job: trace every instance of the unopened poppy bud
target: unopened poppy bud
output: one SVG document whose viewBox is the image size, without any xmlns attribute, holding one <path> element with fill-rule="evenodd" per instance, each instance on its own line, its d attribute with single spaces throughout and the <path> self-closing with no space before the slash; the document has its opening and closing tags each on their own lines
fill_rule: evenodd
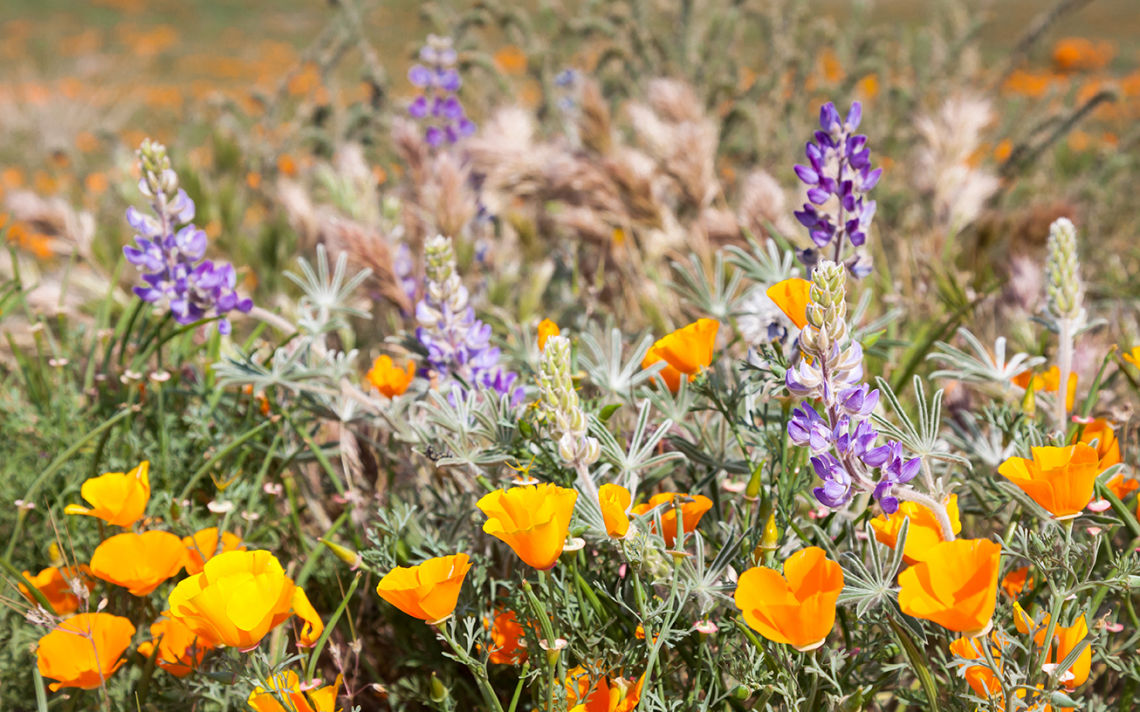
<svg viewBox="0 0 1140 712">
<path fill-rule="evenodd" d="M 761 543 L 761 547 L 766 550 L 774 550 L 778 548 L 780 535 L 779 529 L 776 524 L 775 515 L 773 512 L 768 518 L 764 528 Z"/>
<path fill-rule="evenodd" d="M 348 548 L 323 538 L 319 540 L 333 552 L 336 556 L 349 565 L 354 569 L 358 568 L 362 563 L 362 558 L 360 554 Z"/>
<path fill-rule="evenodd" d="M 733 698 L 739 701 L 744 701 L 751 695 L 751 691 L 745 685 L 738 685 L 732 690 L 731 694 Z"/>
<path fill-rule="evenodd" d="M 430 683 L 430 697 L 433 703 L 440 704 L 450 696 L 449 689 L 439 680 L 438 676 L 433 673 Z"/>
</svg>

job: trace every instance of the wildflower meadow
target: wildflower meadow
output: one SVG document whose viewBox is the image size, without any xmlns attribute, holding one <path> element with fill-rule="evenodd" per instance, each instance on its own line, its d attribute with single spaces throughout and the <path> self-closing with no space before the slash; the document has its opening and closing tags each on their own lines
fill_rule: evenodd
<svg viewBox="0 0 1140 712">
<path fill-rule="evenodd" d="M 1131 0 L 880 0 L 276 1 L 6 0 L 0 18 L 0 710 L 7 712 L 409 712 L 1096 711 L 1140 709 L 1140 205 L 1140 16 Z"/>
</svg>

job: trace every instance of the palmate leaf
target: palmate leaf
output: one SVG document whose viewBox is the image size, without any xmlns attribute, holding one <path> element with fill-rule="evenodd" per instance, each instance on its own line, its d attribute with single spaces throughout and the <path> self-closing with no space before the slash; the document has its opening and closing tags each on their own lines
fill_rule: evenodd
<svg viewBox="0 0 1140 712">
<path fill-rule="evenodd" d="M 645 370 L 641 369 L 641 363 L 653 342 L 653 337 L 647 333 L 638 340 L 626 360 L 624 352 L 624 339 L 620 329 L 610 328 L 608 335 L 596 334 L 591 330 L 584 332 L 578 337 L 583 350 L 578 353 L 580 363 L 594 385 L 612 394 L 629 400 L 632 389 L 648 380 L 660 368 Z"/>
<path fill-rule="evenodd" d="M 958 336 L 965 341 L 971 353 L 941 341 L 935 344 L 936 352 L 928 355 L 927 359 L 946 366 L 930 375 L 934 378 L 947 378 L 974 383 L 995 384 L 1008 387 L 1013 378 L 1043 363 L 1045 359 L 1041 357 L 1032 357 L 1024 353 L 1018 353 L 1006 360 L 1006 337 L 998 337 L 995 341 L 992 354 L 979 339 L 963 326 L 957 330 Z"/>
<path fill-rule="evenodd" d="M 670 283 L 684 302 L 691 304 L 698 313 L 723 321 L 727 320 L 733 313 L 744 274 L 741 270 L 734 270 L 731 276 L 727 274 L 723 251 L 718 251 L 715 256 L 712 280 L 708 278 L 698 256 L 694 254 L 690 255 L 688 265 L 674 261 L 670 264 L 679 277 L 680 281 Z"/>
<path fill-rule="evenodd" d="M 863 617 L 878 606 L 889 604 L 895 597 L 894 581 L 903 563 L 903 557 L 909 525 L 909 518 L 904 518 L 893 551 L 878 542 L 872 525 L 868 522 L 865 527 L 869 544 L 867 548 L 869 562 L 865 564 L 859 556 L 852 552 L 845 552 L 840 556 L 844 566 L 844 587 L 837 600 L 839 604 L 855 603 L 857 616 Z"/>
<path fill-rule="evenodd" d="M 898 425 L 877 414 L 872 415 L 875 424 L 881 432 L 889 438 L 897 440 L 909 450 L 919 456 L 947 462 L 953 462 L 969 466 L 969 460 L 963 456 L 950 452 L 944 447 L 940 437 L 942 390 L 936 390 L 928 404 L 922 377 L 915 376 L 912 381 L 915 392 L 915 400 L 917 408 L 918 424 L 914 422 L 904 408 L 889 383 L 879 376 L 876 381 L 882 395 L 886 400 L 898 421 Z"/>
<path fill-rule="evenodd" d="M 685 455 L 676 451 L 655 454 L 658 445 L 673 425 L 673 421 L 666 419 L 651 433 L 646 435 L 651 408 L 649 400 L 642 400 L 638 414 L 638 418 L 629 440 L 628 447 L 623 448 L 616 438 L 605 425 L 596 419 L 591 419 L 591 434 L 598 438 L 604 459 L 617 469 L 617 480 L 635 495 L 640 481 L 640 472 L 663 464 L 675 459 L 683 459 Z"/>
</svg>

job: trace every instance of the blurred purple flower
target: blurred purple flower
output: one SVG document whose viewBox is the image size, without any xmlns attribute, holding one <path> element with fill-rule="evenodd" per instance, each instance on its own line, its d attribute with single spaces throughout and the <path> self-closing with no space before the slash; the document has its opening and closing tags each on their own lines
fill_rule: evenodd
<svg viewBox="0 0 1140 712">
<path fill-rule="evenodd" d="M 451 38 L 429 35 L 426 44 L 421 49 L 419 55 L 422 64 L 416 64 L 408 72 L 409 82 L 422 91 L 409 105 L 408 112 L 411 117 L 423 123 L 425 140 L 431 147 L 439 147 L 445 143 L 454 144 L 475 132 L 475 124 L 466 117 L 464 108 L 457 94 L 462 84 L 462 80 L 456 68 L 457 55 L 451 44 Z"/>
</svg>

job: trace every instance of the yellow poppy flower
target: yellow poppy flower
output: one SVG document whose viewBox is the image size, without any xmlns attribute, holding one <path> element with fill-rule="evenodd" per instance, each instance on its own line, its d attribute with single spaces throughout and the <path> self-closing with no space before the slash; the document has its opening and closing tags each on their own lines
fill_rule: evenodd
<svg viewBox="0 0 1140 712">
<path fill-rule="evenodd" d="M 494 491 L 481 498 L 476 505 L 488 518 L 483 527 L 485 532 L 507 543 L 524 562 L 537 569 L 545 570 L 554 566 L 564 547 L 574 506 L 578 495 L 577 491 L 550 484 L 539 484 Z"/>
<path fill-rule="evenodd" d="M 898 578 L 900 587 L 898 601 L 901 610 L 909 616 L 933 621 L 946 629 L 971 636 L 981 633 L 990 626 L 995 606 L 1000 563 L 1001 545 L 985 539 L 957 539 L 950 542 L 941 542 L 928 549 L 924 560 L 903 571 Z"/>
<path fill-rule="evenodd" d="M 269 682 L 269 688 L 259 686 L 254 688 L 247 701 L 250 707 L 258 712 L 336 712 L 336 699 L 344 677 L 338 675 L 334 684 L 306 691 L 297 674 L 290 669 L 272 676 Z"/>
<path fill-rule="evenodd" d="M 998 472 L 1023 490 L 1036 502 L 1058 519 L 1063 519 L 1077 516 L 1088 504 L 1092 497 L 1098 469 L 1097 450 L 1085 444 L 1077 444 L 1066 447 L 1032 447 L 1032 459 L 1013 457 L 1007 460 L 998 468 Z"/>
<path fill-rule="evenodd" d="M 619 538 L 625 537 L 628 531 L 630 522 L 627 514 L 632 498 L 631 493 L 624 487 L 614 484 L 603 484 L 598 491 L 600 505 L 607 534 L 612 537 Z"/>
<path fill-rule="evenodd" d="M 742 612 L 746 623 L 764 637 L 778 643 L 790 644 L 799 650 L 810 650 L 821 646 L 834 626 L 837 599 L 844 586 L 843 574 L 839 564 L 826 558 L 825 552 L 817 547 L 808 547 L 797 552 L 785 561 L 783 574 L 766 567 L 753 567 L 739 576 L 734 598 L 735 604 Z"/>
<path fill-rule="evenodd" d="M 178 573 L 183 568 L 185 560 L 185 549 L 180 538 L 172 533 L 154 530 L 140 534 L 125 532 L 106 539 L 95 550 L 92 556 L 90 566 L 93 576 L 128 589 L 134 596 L 144 596 L 150 594 L 161 584 Z"/>
<path fill-rule="evenodd" d="M 651 497 L 649 501 L 633 507 L 633 514 L 644 515 L 659 506 L 668 503 L 673 504 L 661 511 L 662 536 L 669 547 L 674 546 L 677 534 L 677 509 L 681 512 L 682 533 L 687 534 L 695 530 L 703 516 L 712 506 L 712 500 L 703 495 L 690 495 L 673 492 L 664 492 Z M 654 524 L 652 531 L 656 531 Z"/>
<path fill-rule="evenodd" d="M 767 295 L 798 328 L 803 329 L 807 324 L 807 307 L 810 301 L 810 290 L 812 283 L 808 280 L 797 278 L 790 278 L 777 283 L 769 287 L 766 291 Z"/>
<path fill-rule="evenodd" d="M 382 598 L 408 615 L 432 623 L 445 619 L 453 613 L 463 581 L 471 566 L 467 554 L 461 553 L 456 555 L 432 558 L 418 565 L 410 567 L 398 567 L 387 573 L 377 585 L 377 592 Z"/>
<path fill-rule="evenodd" d="M 143 516 L 150 496 L 149 471 L 149 461 L 144 461 L 127 473 L 108 473 L 86 480 L 81 487 L 81 495 L 91 506 L 89 508 L 73 504 L 65 507 L 65 513 L 92 516 L 99 518 L 111 524 L 125 528 L 131 526 Z"/>
<path fill-rule="evenodd" d="M 643 359 L 642 368 L 648 368 L 661 360 L 667 364 L 658 374 L 673 393 L 679 389 L 681 376 L 685 374 L 691 382 L 702 369 L 708 367 L 711 363 L 719 322 L 712 319 L 701 319 L 673 332 L 654 343 Z"/>
</svg>

